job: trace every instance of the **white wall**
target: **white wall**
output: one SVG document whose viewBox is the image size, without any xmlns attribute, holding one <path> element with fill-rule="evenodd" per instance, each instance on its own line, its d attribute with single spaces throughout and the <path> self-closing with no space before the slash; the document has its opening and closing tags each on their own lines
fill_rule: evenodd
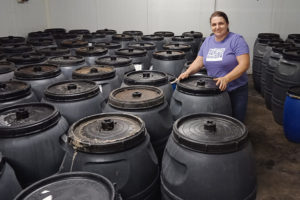
<svg viewBox="0 0 300 200">
<path fill-rule="evenodd" d="M 25 35 L 29 32 L 33 31 L 42 30 L 45 28 L 66 28 L 66 30 L 84 28 L 93 31 L 104 28 L 115 29 L 119 33 L 128 30 L 139 30 L 146 34 L 151 34 L 157 31 L 171 31 L 178 35 L 191 30 L 200 31 L 206 36 L 210 35 L 209 18 L 210 15 L 215 9 L 224 11 L 228 14 L 230 22 L 230 31 L 242 34 L 247 41 L 252 54 L 254 41 L 258 33 L 263 32 L 270 32 L 279 33 L 284 40 L 289 33 L 300 33 L 300 0 L 189 0 L 29 0 L 29 2 L 24 4 L 17 4 L 16 0 L 1 0 L 0 7 L 0 36 L 15 35 Z"/>
<path fill-rule="evenodd" d="M 43 30 L 47 27 L 45 11 L 45 0 L 30 0 L 28 3 L 20 4 L 15 0 L 1 0 L 0 5 L 0 37 L 11 35 L 16 36 L 27 36 L 27 33 L 34 31 Z"/>
</svg>

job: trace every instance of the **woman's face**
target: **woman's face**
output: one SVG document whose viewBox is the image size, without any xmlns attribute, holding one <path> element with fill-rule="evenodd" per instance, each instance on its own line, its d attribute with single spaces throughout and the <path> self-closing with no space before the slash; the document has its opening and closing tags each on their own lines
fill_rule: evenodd
<svg viewBox="0 0 300 200">
<path fill-rule="evenodd" d="M 228 25 L 223 17 L 216 16 L 211 19 L 211 27 L 212 31 L 216 37 L 220 38 L 226 36 L 226 35 L 228 31 Z"/>
</svg>

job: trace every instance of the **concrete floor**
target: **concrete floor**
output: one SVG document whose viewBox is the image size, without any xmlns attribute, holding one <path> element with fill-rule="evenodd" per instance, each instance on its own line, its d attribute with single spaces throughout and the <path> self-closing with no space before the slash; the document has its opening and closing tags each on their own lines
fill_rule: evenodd
<svg viewBox="0 0 300 200">
<path fill-rule="evenodd" d="M 249 98 L 247 114 L 245 124 L 249 131 L 250 139 L 252 143 L 256 160 L 257 181 L 258 183 L 257 200 L 300 200 L 300 145 L 287 140 L 284 135 L 283 127 L 279 125 L 273 120 L 272 111 L 270 111 L 265 107 L 265 103 L 263 97 L 258 92 L 254 90 L 253 85 L 252 76 L 249 76 Z"/>
</svg>

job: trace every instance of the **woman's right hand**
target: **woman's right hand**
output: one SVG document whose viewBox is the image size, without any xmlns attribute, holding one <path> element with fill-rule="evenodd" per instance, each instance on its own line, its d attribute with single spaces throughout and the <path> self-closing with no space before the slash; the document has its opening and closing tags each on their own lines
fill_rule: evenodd
<svg viewBox="0 0 300 200">
<path fill-rule="evenodd" d="M 177 81 L 184 79 L 185 79 L 189 77 L 189 73 L 186 71 L 182 73 L 178 76 L 177 80 L 179 80 Z"/>
</svg>

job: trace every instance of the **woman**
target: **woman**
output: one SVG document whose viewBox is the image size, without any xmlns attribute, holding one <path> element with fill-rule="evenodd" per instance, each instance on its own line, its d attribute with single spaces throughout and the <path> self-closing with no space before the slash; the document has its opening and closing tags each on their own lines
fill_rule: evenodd
<svg viewBox="0 0 300 200">
<path fill-rule="evenodd" d="M 233 116 L 243 122 L 246 114 L 248 98 L 248 78 L 246 72 L 250 65 L 249 48 L 246 42 L 242 36 L 235 33 L 229 32 L 229 23 L 227 15 L 223 12 L 217 11 L 211 15 L 210 20 L 211 29 L 214 35 L 207 37 L 201 47 L 197 57 L 186 71 L 179 76 L 178 80 L 184 79 L 200 70 L 205 65 L 209 76 L 215 77 L 216 84 L 221 91 L 227 90 L 229 94 L 231 101 Z"/>
</svg>

